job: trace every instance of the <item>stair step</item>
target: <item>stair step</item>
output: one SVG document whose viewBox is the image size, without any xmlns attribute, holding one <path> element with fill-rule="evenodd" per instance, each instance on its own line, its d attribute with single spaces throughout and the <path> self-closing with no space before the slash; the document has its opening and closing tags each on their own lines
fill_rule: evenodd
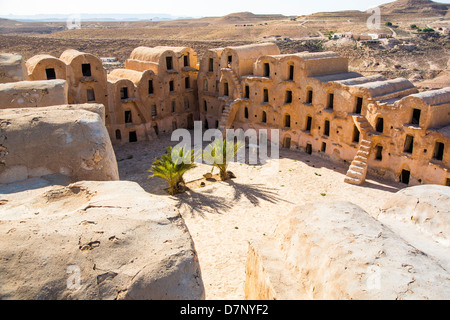
<svg viewBox="0 0 450 320">
<path fill-rule="evenodd" d="M 358 178 L 346 177 L 344 180 L 344 182 L 352 184 L 359 185 L 363 183 L 363 181 L 362 180 Z"/>
<path fill-rule="evenodd" d="M 353 165 L 350 165 L 349 169 L 353 171 L 357 172 L 361 174 L 364 174 L 365 170 L 365 168 L 364 167 L 360 167 L 352 164 Z"/>
<path fill-rule="evenodd" d="M 347 173 L 348 178 L 349 177 L 362 179 L 364 178 L 364 174 L 360 172 L 352 170 L 353 169 L 349 169 Z"/>
<path fill-rule="evenodd" d="M 371 150 L 371 147 L 369 146 L 364 145 L 360 145 L 359 149 L 364 151 L 368 151 L 367 152 Z"/>
<path fill-rule="evenodd" d="M 355 160 L 352 161 L 352 166 L 353 164 L 360 167 L 367 167 L 367 162 L 364 161 L 356 160 L 356 157 Z"/>
<path fill-rule="evenodd" d="M 365 139 L 361 139 L 360 144 L 370 146 L 372 145 L 372 141 L 370 140 Z"/>
<path fill-rule="evenodd" d="M 367 158 L 368 158 L 369 154 L 369 152 L 367 151 L 362 150 L 358 150 L 357 153 L 357 155 L 363 156 Z"/>
</svg>

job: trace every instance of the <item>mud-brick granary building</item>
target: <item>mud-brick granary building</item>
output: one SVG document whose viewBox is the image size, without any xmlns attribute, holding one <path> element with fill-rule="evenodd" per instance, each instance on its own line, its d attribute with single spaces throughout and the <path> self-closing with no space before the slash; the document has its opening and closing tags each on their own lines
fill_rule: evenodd
<svg viewBox="0 0 450 320">
<path fill-rule="evenodd" d="M 363 183 L 368 171 L 384 178 L 412 185 L 426 183 L 450 185 L 450 88 L 421 92 L 409 81 L 402 78 L 388 79 L 380 75 L 365 76 L 348 70 L 348 60 L 333 52 L 282 54 L 275 42 L 208 50 L 197 64 L 197 54 L 189 47 L 140 47 L 133 50 L 123 69 L 116 69 L 107 74 L 98 57 L 73 50 L 66 50 L 59 59 L 46 55 L 35 56 L 26 62 L 29 80 L 66 79 L 68 89 L 67 98 L 69 103 L 97 102 L 106 105 L 106 124 L 113 144 L 153 139 L 162 133 L 169 133 L 178 128 L 192 128 L 194 120 L 202 120 L 204 128 L 218 128 L 223 131 L 228 128 L 279 129 L 281 146 L 349 164 L 346 182 L 357 184 Z"/>
<path fill-rule="evenodd" d="M 177 47 L 157 47 L 153 48 L 139 47 L 134 50 L 126 61 L 124 69 L 116 69 L 107 74 L 100 59 L 92 55 L 74 50 L 66 50 L 59 59 L 48 55 L 41 55 L 35 56 L 28 60 L 26 64 L 30 80 L 40 80 L 63 79 L 67 81 L 69 103 L 100 103 L 106 106 L 106 125 L 113 143 L 119 143 L 150 140 L 161 133 L 168 133 L 177 128 L 193 128 L 194 119 L 198 118 L 197 83 L 197 55 L 191 48 Z"/>
<path fill-rule="evenodd" d="M 355 184 L 363 184 L 368 170 L 381 177 L 410 184 L 432 183 L 450 186 L 450 88 L 419 93 L 416 87 L 406 79 L 401 78 L 389 80 L 380 75 L 366 77 L 348 70 L 348 60 L 333 52 L 310 53 L 306 52 L 282 55 L 274 43 L 209 50 L 202 59 L 198 77 L 200 117 L 206 127 L 254 129 L 280 129 L 280 141 L 283 147 L 316 154 L 334 161 L 343 161 L 350 164 L 346 181 Z"/>
</svg>

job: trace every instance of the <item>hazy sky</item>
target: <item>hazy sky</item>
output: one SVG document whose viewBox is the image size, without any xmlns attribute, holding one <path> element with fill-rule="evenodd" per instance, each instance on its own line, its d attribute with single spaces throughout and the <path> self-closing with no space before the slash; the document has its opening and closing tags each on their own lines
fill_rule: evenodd
<svg viewBox="0 0 450 320">
<path fill-rule="evenodd" d="M 165 13 L 180 16 L 191 16 L 195 17 L 206 16 L 220 16 L 235 12 L 249 11 L 255 13 L 275 13 L 287 15 L 298 15 L 324 11 L 333 11 L 353 9 L 364 11 L 369 8 L 392 1 L 392 0 L 273 0 L 203 0 L 124 0 L 21 0 L 17 1 L 5 0 L 0 0 L 0 15 L 15 14 L 21 15 L 38 14 L 51 14 L 55 13 L 66 14 L 91 13 Z M 441 3 L 449 3 L 450 0 L 440 0 Z"/>
</svg>

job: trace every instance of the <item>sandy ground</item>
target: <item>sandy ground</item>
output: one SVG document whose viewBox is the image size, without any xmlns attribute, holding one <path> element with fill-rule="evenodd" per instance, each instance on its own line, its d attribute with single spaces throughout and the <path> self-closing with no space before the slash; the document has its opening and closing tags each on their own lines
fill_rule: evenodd
<svg viewBox="0 0 450 320">
<path fill-rule="evenodd" d="M 224 182 L 218 182 L 175 196 L 169 196 L 164 190 L 167 186 L 163 180 L 156 178 L 148 179 L 150 165 L 154 158 L 165 152 L 166 146 L 177 144 L 170 141 L 170 136 L 165 136 L 154 142 L 138 142 L 115 147 L 121 180 L 129 180 L 137 182 L 148 192 L 178 207 L 192 235 L 199 256 L 206 293 L 206 299 L 244 299 L 245 264 L 248 248 L 248 241 L 269 235 L 278 222 L 296 206 L 317 201 L 350 201 L 358 205 L 375 217 L 380 207 L 389 195 L 405 187 L 405 185 L 391 182 L 386 182 L 369 176 L 364 186 L 356 186 L 345 183 L 344 178 L 348 167 L 323 160 L 316 156 L 297 151 L 282 149 L 277 169 L 274 163 L 256 166 L 239 163 L 231 163 L 228 169 L 236 175 L 234 179 Z M 190 181 L 202 178 L 203 174 L 211 171 L 211 166 L 201 164 L 186 174 L 185 180 Z"/>
</svg>

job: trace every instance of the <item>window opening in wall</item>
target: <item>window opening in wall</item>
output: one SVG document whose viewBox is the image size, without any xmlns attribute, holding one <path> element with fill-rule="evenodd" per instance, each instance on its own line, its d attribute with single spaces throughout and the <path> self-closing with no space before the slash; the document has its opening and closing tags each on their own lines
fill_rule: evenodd
<svg viewBox="0 0 450 320">
<path fill-rule="evenodd" d="M 246 85 L 245 88 L 245 98 L 249 99 L 250 95 L 250 90 L 248 85 Z"/>
<path fill-rule="evenodd" d="M 209 69 L 208 67 L 209 72 L 213 72 L 214 70 L 214 62 L 213 58 L 210 58 L 209 61 Z"/>
<path fill-rule="evenodd" d="M 244 116 L 247 120 L 249 118 L 249 114 L 248 109 L 249 108 L 245 107 L 244 112 Z"/>
<path fill-rule="evenodd" d="M 267 122 L 267 116 L 265 111 L 263 111 L 262 114 L 262 122 L 265 123 Z"/>
</svg>

